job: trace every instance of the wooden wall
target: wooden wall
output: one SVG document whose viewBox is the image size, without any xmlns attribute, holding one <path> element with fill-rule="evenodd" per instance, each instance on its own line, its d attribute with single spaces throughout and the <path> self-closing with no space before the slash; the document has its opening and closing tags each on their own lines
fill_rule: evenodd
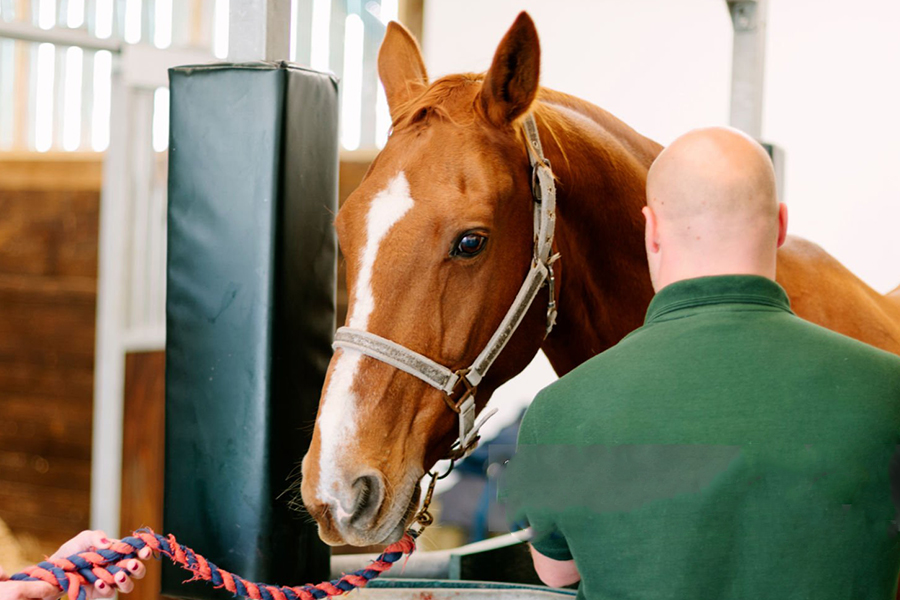
<svg viewBox="0 0 900 600">
<path fill-rule="evenodd" d="M 90 477 L 95 312 L 96 304 L 99 197 L 101 178 L 100 155 L 9 155 L 0 155 L 0 517 L 23 544 L 27 559 L 33 560 L 50 553 L 63 541 L 88 526 Z"/>
</svg>

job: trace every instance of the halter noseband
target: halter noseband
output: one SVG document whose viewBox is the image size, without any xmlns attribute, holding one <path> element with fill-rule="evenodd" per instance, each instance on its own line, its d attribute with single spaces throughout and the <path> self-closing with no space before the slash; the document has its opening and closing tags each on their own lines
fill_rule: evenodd
<svg viewBox="0 0 900 600">
<path fill-rule="evenodd" d="M 556 188 L 549 162 L 545 159 L 534 116 L 530 113 L 523 122 L 528 144 L 528 154 L 532 169 L 531 185 L 534 202 L 534 251 L 531 267 L 511 306 L 485 347 L 469 367 L 455 371 L 399 344 L 370 332 L 341 326 L 335 333 L 333 347 L 354 350 L 385 363 L 416 377 L 442 392 L 449 408 L 459 415 L 459 437 L 447 458 L 460 459 L 468 455 L 477 447 L 479 429 L 496 410 L 485 411 L 476 422 L 474 397 L 478 386 L 493 363 L 508 343 L 543 286 L 548 283 L 549 290 L 546 335 L 550 333 L 556 321 L 555 279 L 552 265 L 560 256 L 552 254 L 555 223 Z M 453 396 L 460 383 L 466 388 L 458 400 L 454 401 Z"/>
</svg>

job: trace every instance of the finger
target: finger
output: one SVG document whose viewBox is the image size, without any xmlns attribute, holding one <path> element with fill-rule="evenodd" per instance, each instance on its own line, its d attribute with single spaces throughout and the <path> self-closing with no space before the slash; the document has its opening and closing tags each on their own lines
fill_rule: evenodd
<svg viewBox="0 0 900 600">
<path fill-rule="evenodd" d="M 149 546 L 145 546 L 138 551 L 138 557 L 143 560 L 147 560 L 153 555 L 153 551 Z"/>
<path fill-rule="evenodd" d="M 95 548 L 100 549 L 104 549 L 109 548 L 113 541 L 109 539 L 106 533 L 102 530 L 95 530 L 90 532 L 91 534 L 91 545 Z"/>
<path fill-rule="evenodd" d="M 133 590 L 134 585 L 130 577 L 127 576 L 124 571 L 120 571 L 114 575 L 116 586 L 120 592 L 127 594 Z"/>
<path fill-rule="evenodd" d="M 3 586 L 9 586 L 14 591 L 13 596 L 24 599 L 36 599 L 57 598 L 61 595 L 61 591 L 56 587 L 47 583 L 38 581 L 26 581 L 20 582 L 6 582 Z"/>
<path fill-rule="evenodd" d="M 2 567 L 0 567 L 0 581 L 4 581 L 4 580 L 8 579 L 8 577 Z"/>
<path fill-rule="evenodd" d="M 108 598 L 112 597 L 115 593 L 115 589 L 111 586 L 107 584 L 102 580 L 98 579 L 94 584 L 93 589 L 93 594 L 90 595 L 94 597 L 104 598 Z"/>
<path fill-rule="evenodd" d="M 145 576 L 146 572 L 146 568 L 144 564 L 140 561 L 136 559 L 131 559 L 126 561 L 125 568 L 131 573 L 131 577 L 135 579 L 141 579 Z"/>
</svg>

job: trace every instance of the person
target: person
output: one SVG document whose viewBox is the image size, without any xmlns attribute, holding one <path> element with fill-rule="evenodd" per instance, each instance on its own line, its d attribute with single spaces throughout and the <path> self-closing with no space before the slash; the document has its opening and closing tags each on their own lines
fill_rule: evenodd
<svg viewBox="0 0 900 600">
<path fill-rule="evenodd" d="M 761 146 L 738 130 L 709 127 L 687 133 L 661 152 L 648 172 L 645 243 L 654 295 L 642 327 L 544 389 L 529 407 L 521 425 L 517 450 L 504 475 L 503 494 L 511 518 L 525 517 L 533 529 L 531 551 L 536 572 L 549 586 L 579 585 L 579 598 L 662 599 L 894 599 L 900 567 L 896 481 L 900 435 L 900 358 L 802 320 L 791 312 L 788 296 L 776 282 L 776 251 L 786 239 L 787 210 L 777 199 L 773 165 Z"/>
<path fill-rule="evenodd" d="M 13 581 L 0 567 L 0 600 L 21 600 L 56 599 L 63 594 L 57 587 L 42 581 Z M 65 558 L 94 548 L 99 549 L 109 548 L 112 543 L 103 531 L 89 530 L 80 533 L 62 545 L 50 558 Z M 90 587 L 85 590 L 91 599 L 112 597 L 116 591 L 128 594 L 133 588 L 133 580 L 120 570 L 114 577 L 115 586 L 109 585 L 99 579 Z M 146 574 L 146 568 L 140 560 L 131 559 L 124 567 L 138 580 Z"/>
</svg>

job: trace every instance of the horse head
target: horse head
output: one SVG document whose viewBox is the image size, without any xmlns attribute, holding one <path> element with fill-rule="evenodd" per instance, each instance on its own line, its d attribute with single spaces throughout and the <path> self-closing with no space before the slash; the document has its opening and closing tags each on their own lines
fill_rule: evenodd
<svg viewBox="0 0 900 600">
<path fill-rule="evenodd" d="M 349 299 L 347 326 L 386 338 L 453 370 L 466 368 L 484 348 L 511 305 L 531 266 L 533 251 L 531 168 L 521 124 L 538 94 L 540 51 L 534 22 L 523 12 L 502 40 L 486 75 L 451 75 L 430 84 L 417 42 L 400 24 L 390 23 L 377 61 L 394 125 L 389 140 L 372 164 L 360 187 L 349 196 L 334 223 L 346 262 Z M 331 544 L 367 545 L 398 540 L 415 514 L 425 470 L 446 455 L 457 435 L 457 415 L 449 409 L 443 392 L 396 367 L 349 348 L 338 347 L 329 365 L 310 448 L 303 461 L 301 491 L 304 504 L 318 523 L 321 538 Z M 547 300 L 543 295 L 531 308 L 477 391 L 477 409 L 483 408 L 494 389 L 527 366 L 544 340 Z"/>
</svg>

